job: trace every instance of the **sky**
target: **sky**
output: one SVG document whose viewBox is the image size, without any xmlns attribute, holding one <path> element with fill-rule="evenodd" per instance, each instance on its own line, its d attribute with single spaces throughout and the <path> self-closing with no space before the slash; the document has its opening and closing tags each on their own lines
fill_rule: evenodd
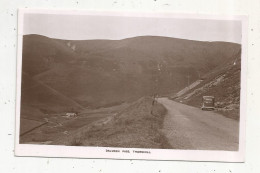
<svg viewBox="0 0 260 173">
<path fill-rule="evenodd" d="M 205 41 L 223 41 L 228 42 L 241 43 L 242 29 L 240 21 L 230 20 L 216 20 L 194 19 L 164 18 L 131 17 L 111 16 L 102 16 L 80 15 L 49 14 L 37 14 L 29 13 L 24 15 L 23 35 L 33 34 L 37 34 L 46 36 L 52 38 L 71 40 L 81 40 L 104 39 L 117 40 L 132 37 L 149 35 L 158 36 L 162 36 L 192 40 Z"/>
</svg>

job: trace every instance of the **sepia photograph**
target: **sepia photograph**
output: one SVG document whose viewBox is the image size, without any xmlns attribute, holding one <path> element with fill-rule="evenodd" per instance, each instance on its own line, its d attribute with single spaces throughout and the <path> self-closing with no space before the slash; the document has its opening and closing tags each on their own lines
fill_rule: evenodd
<svg viewBox="0 0 260 173">
<path fill-rule="evenodd" d="M 17 81 L 16 130 L 16 154 L 22 156 L 78 157 L 91 158 L 147 159 L 170 160 L 180 160 L 233 161 L 244 161 L 245 117 L 245 94 L 246 38 L 244 18 L 233 16 L 225 16 L 137 13 L 95 12 L 60 10 L 19 10 Z"/>
</svg>

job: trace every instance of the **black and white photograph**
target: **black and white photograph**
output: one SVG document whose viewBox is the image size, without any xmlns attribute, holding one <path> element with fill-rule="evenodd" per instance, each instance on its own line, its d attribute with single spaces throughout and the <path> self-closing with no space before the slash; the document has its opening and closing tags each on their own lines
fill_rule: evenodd
<svg viewBox="0 0 260 173">
<path fill-rule="evenodd" d="M 26 156 L 72 157 L 95 158 L 144 159 L 172 160 L 243 161 L 244 157 L 245 129 L 245 83 L 246 73 L 245 69 L 246 57 L 244 57 L 246 36 L 243 29 L 244 25 L 244 19 L 236 16 L 221 16 L 166 14 L 95 12 L 76 11 L 20 10 L 19 16 L 18 41 L 19 46 L 17 71 L 16 150 L 17 155 Z"/>
</svg>

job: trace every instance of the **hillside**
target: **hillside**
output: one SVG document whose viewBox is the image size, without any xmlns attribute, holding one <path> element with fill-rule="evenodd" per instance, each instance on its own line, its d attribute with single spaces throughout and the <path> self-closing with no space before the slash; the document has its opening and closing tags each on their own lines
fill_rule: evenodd
<svg viewBox="0 0 260 173">
<path fill-rule="evenodd" d="M 22 76 L 22 82 L 21 103 L 21 116 L 24 117 L 32 119 L 41 120 L 47 115 L 44 116 L 43 113 L 46 114 L 58 112 L 63 112 L 70 111 L 73 109 L 79 111 L 83 108 L 83 107 L 71 99 L 67 97 L 59 92 L 51 88 L 40 82 L 33 79 L 25 73 L 23 73 Z"/>
<path fill-rule="evenodd" d="M 171 148 L 167 141 L 158 129 L 162 129 L 163 118 L 167 111 L 162 105 L 156 102 L 153 104 L 153 99 L 149 97 L 143 97 L 132 103 L 126 108 L 114 115 L 98 121 L 91 124 L 78 129 L 69 135 L 64 137 L 59 138 L 50 144 L 57 145 L 84 146 L 96 146 L 113 147 L 136 148 Z"/>
<path fill-rule="evenodd" d="M 183 103 L 197 107 L 201 107 L 202 100 L 202 96 L 209 95 L 215 97 L 215 105 L 216 109 L 215 111 L 220 113 L 227 117 L 232 119 L 239 120 L 240 96 L 240 87 L 241 65 L 241 55 L 239 51 L 235 57 L 234 61 L 214 70 L 208 74 L 203 76 L 203 80 L 198 81 L 193 83 L 195 87 L 190 86 L 185 88 L 185 89 L 173 96 L 174 99 Z"/>
<path fill-rule="evenodd" d="M 56 91 L 64 96 L 60 103 L 67 102 L 63 106 L 70 103 L 69 98 L 73 103 L 74 107 L 80 106 L 90 108 L 107 107 L 135 100 L 143 96 L 147 96 L 156 94 L 161 95 L 166 95 L 174 93 L 187 86 L 187 75 L 191 83 L 206 74 L 208 74 L 219 67 L 234 61 L 235 55 L 240 51 L 240 45 L 232 43 L 220 42 L 203 42 L 163 37 L 153 36 L 144 36 L 124 39 L 122 40 L 89 40 L 83 41 L 63 40 L 53 39 L 37 35 L 24 35 L 23 54 L 23 71 L 34 80 Z M 28 96 L 30 92 L 21 92 L 26 97 L 31 99 L 22 100 L 22 104 L 28 104 L 29 100 L 45 104 L 41 98 L 35 96 L 44 90 L 49 90 L 44 87 L 46 89 L 34 88 L 34 94 Z M 47 98 L 50 100 L 56 100 L 58 95 L 52 94 Z M 57 102 L 53 101 L 53 107 L 56 107 Z"/>
</svg>

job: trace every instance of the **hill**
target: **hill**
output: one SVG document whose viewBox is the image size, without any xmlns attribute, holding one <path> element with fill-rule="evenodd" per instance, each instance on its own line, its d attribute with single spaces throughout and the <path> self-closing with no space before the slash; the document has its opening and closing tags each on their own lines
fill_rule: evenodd
<svg viewBox="0 0 260 173">
<path fill-rule="evenodd" d="M 197 107 L 201 107 L 201 102 L 202 96 L 209 95 L 215 97 L 215 103 L 216 111 L 222 114 L 227 117 L 232 119 L 239 120 L 240 102 L 240 93 L 241 59 L 241 52 L 239 52 L 233 57 L 235 57 L 233 61 L 226 64 L 222 66 L 203 76 L 203 80 L 198 80 L 175 95 L 172 98 L 183 103 Z"/>
<path fill-rule="evenodd" d="M 21 101 L 21 117 L 24 118 L 32 119 L 37 120 L 42 120 L 47 117 L 46 114 L 48 114 L 58 112 L 67 112 L 73 110 L 71 109 L 75 110 L 80 111 L 83 107 L 71 99 L 69 98 L 57 91 L 40 82 L 33 79 L 25 73 L 23 73 L 22 76 L 22 80 Z"/>
<path fill-rule="evenodd" d="M 68 98 L 83 107 L 93 108 L 113 106 L 123 102 L 129 102 L 137 99 L 143 96 L 147 96 L 156 94 L 161 95 L 166 95 L 174 93 L 187 86 L 188 82 L 192 82 L 224 65 L 234 61 L 235 56 L 240 50 L 240 45 L 232 43 L 220 42 L 203 42 L 164 37 L 152 36 L 144 36 L 124 39 L 122 40 L 89 40 L 83 41 L 63 40 L 53 39 L 37 35 L 24 35 L 23 54 L 23 71 L 34 80 L 56 91 L 64 96 L 63 98 Z M 36 89 L 33 97 L 42 89 Z M 27 105 L 28 99 L 21 102 Z M 47 97 L 55 101 L 56 97 Z M 40 102 L 43 102 L 38 98 L 33 98 Z M 28 93 L 24 93 L 25 98 Z"/>
</svg>

